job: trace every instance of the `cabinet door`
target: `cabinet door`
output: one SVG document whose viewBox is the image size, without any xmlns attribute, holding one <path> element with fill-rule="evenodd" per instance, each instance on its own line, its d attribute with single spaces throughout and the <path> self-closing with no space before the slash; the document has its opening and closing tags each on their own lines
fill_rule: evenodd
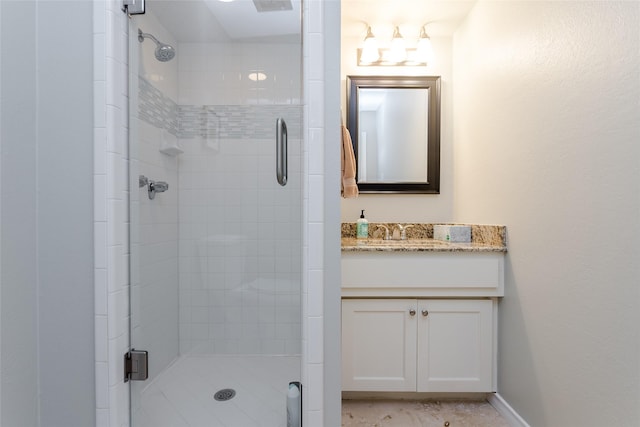
<svg viewBox="0 0 640 427">
<path fill-rule="evenodd" d="M 417 390 L 424 392 L 494 392 L 492 383 L 493 323 L 493 302 L 489 300 L 420 300 L 418 304 L 418 315 L 419 319 L 418 334 Z"/>
<path fill-rule="evenodd" d="M 377 300 L 359 299 L 344 299 L 342 303 L 342 390 L 347 391 L 416 391 L 416 364 L 417 302 L 414 298 L 410 300 L 384 299 Z"/>
</svg>

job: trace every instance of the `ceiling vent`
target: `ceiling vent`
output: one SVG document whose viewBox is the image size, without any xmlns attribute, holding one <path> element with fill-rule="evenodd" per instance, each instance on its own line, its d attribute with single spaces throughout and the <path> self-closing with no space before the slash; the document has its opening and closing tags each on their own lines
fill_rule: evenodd
<svg viewBox="0 0 640 427">
<path fill-rule="evenodd" d="M 292 5 L 291 0 L 252 0 L 258 12 L 262 12 L 285 11 L 293 9 Z"/>
</svg>

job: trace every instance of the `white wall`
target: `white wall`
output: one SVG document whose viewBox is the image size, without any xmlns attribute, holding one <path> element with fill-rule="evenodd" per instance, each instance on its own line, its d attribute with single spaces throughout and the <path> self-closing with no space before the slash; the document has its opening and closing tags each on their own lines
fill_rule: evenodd
<svg viewBox="0 0 640 427">
<path fill-rule="evenodd" d="M 2 272 L 2 228 L 1 223 L 2 219 L 2 161 L 0 155 L 0 282 L 1 284 Z M 2 88 L 2 55 L 0 55 L 0 151 L 2 148 L 2 102 L 3 97 Z M 2 367 L 2 340 L 0 337 L 0 423 L 2 419 L 2 375 L 1 371 Z M 0 334 L 2 331 L 2 290 L 0 285 Z M 2 22 L 2 5 L 0 5 L 0 25 Z M 2 38 L 0 37 L 0 49 L 1 47 L 1 42 Z M 1 37 L 1 29 L 0 31 L 0 35 Z"/>
<path fill-rule="evenodd" d="M 339 426 L 341 417 L 341 326 L 340 315 L 341 309 L 340 286 L 335 285 L 340 282 L 340 168 L 340 146 L 334 143 L 340 139 L 340 112 L 336 107 L 340 101 L 340 51 L 341 35 L 340 24 L 340 2 L 315 0 L 310 2 L 312 6 L 306 15 L 305 54 L 305 101 L 308 105 L 308 135 L 306 147 L 305 164 L 308 175 L 308 189 L 304 194 L 309 198 L 306 207 L 309 233 L 304 241 L 308 254 L 305 260 L 307 279 L 305 289 L 306 302 L 303 306 L 306 322 L 304 338 L 308 344 L 305 354 L 307 363 L 306 375 L 307 392 L 312 391 L 316 401 L 307 396 L 306 405 L 314 405 L 313 411 L 309 411 L 308 426 Z"/>
<path fill-rule="evenodd" d="M 178 102 L 182 105 L 268 105 L 301 104 L 301 87 L 300 68 L 291 64 L 299 64 L 301 55 L 299 43 L 293 41 L 252 43 L 248 42 L 208 43 L 181 43 L 179 47 L 180 56 L 179 73 L 180 73 Z M 249 79 L 250 72 L 260 72 L 265 74 L 265 80 L 255 81 Z"/>
<path fill-rule="evenodd" d="M 341 222 L 355 222 L 359 216 L 361 209 L 366 209 L 365 214 L 370 221 L 389 222 L 450 222 L 453 215 L 453 170 L 452 147 L 453 130 L 452 73 L 452 39 L 447 37 L 432 37 L 435 61 L 425 67 L 411 67 L 377 66 L 361 67 L 357 66 L 357 49 L 362 47 L 365 30 L 364 25 L 362 37 L 350 37 L 346 36 L 341 39 L 341 105 L 344 121 L 346 125 L 346 75 L 396 75 L 419 76 L 441 76 L 441 170 L 440 195 L 412 194 L 361 194 L 355 199 L 342 199 L 341 208 Z M 401 205 L 403 209 L 396 209 Z"/>
<path fill-rule="evenodd" d="M 70 2 L 3 1 L 0 39 L 2 43 L 2 158 L 1 219 L 2 235 L 1 378 L 2 394 L 0 424 L 10 426 L 33 426 L 92 425 L 95 420 L 93 321 L 92 214 L 92 69 L 91 3 L 77 4 L 72 8 Z"/>
<path fill-rule="evenodd" d="M 640 78 L 640 5 L 636 2 L 504 2 L 480 1 L 454 36 L 454 107 L 455 221 L 505 224 L 508 231 L 505 296 L 500 305 L 499 392 L 531 426 L 579 426 L 640 425 L 640 342 L 638 331 L 640 312 L 638 245 L 640 238 Z"/>
<path fill-rule="evenodd" d="M 0 425 L 38 426 L 38 366 L 37 291 L 37 211 L 35 194 L 37 166 L 36 162 L 37 130 L 34 124 L 36 115 L 36 54 L 36 7 L 34 2 L 1 2 L 2 16 L 0 40 L 2 56 L 1 87 L 2 114 L 1 121 L 2 142 L 0 188 L 1 204 L 1 283 L 0 332 L 1 350 L 0 383 L 3 391 L 0 406 L 2 419 Z M 16 41 L 8 43 L 14 36 Z"/>
</svg>

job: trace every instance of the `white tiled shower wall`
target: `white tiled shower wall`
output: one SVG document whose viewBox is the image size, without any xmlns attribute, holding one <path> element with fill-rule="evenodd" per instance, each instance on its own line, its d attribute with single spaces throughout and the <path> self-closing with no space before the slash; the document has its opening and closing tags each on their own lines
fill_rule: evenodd
<svg viewBox="0 0 640 427">
<path fill-rule="evenodd" d="M 150 376 L 158 373 L 178 356 L 178 307 L 175 300 L 178 290 L 178 194 L 176 190 L 178 177 L 178 163 L 177 158 L 164 155 L 158 150 L 159 142 L 164 138 L 175 138 L 164 130 L 156 128 L 141 120 L 136 120 L 138 136 L 137 145 L 139 152 L 138 159 L 131 158 L 131 187 L 132 193 L 131 202 L 132 219 L 136 216 L 138 224 L 131 223 L 131 243 L 132 247 L 131 268 L 131 309 L 131 344 L 148 351 L 155 356 L 150 359 Z M 139 174 L 155 181 L 163 181 L 169 183 L 169 191 L 156 194 L 153 200 L 149 199 L 147 188 L 136 188 Z"/>
<path fill-rule="evenodd" d="M 290 153 L 290 181 L 286 188 L 276 188 L 273 160 L 273 139 L 232 140 L 218 139 L 214 150 L 200 139 L 181 140 L 185 152 L 179 161 L 187 166 L 180 169 L 180 353 L 301 354 L 300 309 L 301 233 L 300 180 L 291 171 L 294 158 L 300 158 L 299 150 Z"/>
<path fill-rule="evenodd" d="M 179 87 L 178 92 L 180 145 L 186 151 L 180 158 L 180 350 L 185 353 L 301 354 L 300 299 L 301 255 L 299 250 L 301 238 L 301 89 L 300 68 L 290 64 L 300 64 L 301 54 L 299 45 L 234 43 L 230 44 L 179 44 Z M 280 187 L 275 180 L 275 149 L 274 144 L 275 120 L 279 116 L 288 121 L 289 147 L 289 179 L 286 187 Z M 247 71 L 264 72 L 266 80 L 251 81 Z"/>
<path fill-rule="evenodd" d="M 301 260 L 298 248 L 301 240 L 301 146 L 300 66 L 300 47 L 296 44 L 178 44 L 149 10 L 143 17 L 137 17 L 131 31 L 141 30 L 155 34 L 178 48 L 175 60 L 168 63 L 158 62 L 151 53 L 153 49 L 142 44 L 130 67 L 132 84 L 138 84 L 139 106 L 131 113 L 139 118 L 129 131 L 140 141 L 140 155 L 132 154 L 131 185 L 135 187 L 138 174 L 169 182 L 170 190 L 150 202 L 143 189 L 132 194 L 133 209 L 140 209 L 132 218 L 132 234 L 142 238 L 132 240 L 134 262 L 140 252 L 140 265 L 133 268 L 134 277 L 140 269 L 140 278 L 132 283 L 133 344 L 151 351 L 157 363 L 149 368 L 152 374 L 164 368 L 177 354 L 169 344 L 177 339 L 176 316 L 179 311 L 180 353 L 300 354 L 300 288 Z M 273 139 L 276 117 L 285 117 L 289 127 L 289 180 L 286 188 L 275 184 L 275 153 Z M 176 158 L 161 154 L 159 148 L 177 141 L 185 152 Z M 250 70 L 260 70 L 267 78 L 259 83 L 248 79 Z M 180 265 L 178 270 L 175 257 L 178 251 L 176 224 L 179 228 Z M 179 307 L 174 303 L 179 272 Z M 175 205 L 176 195 L 180 201 L 180 208 Z"/>
<path fill-rule="evenodd" d="M 94 0 L 94 57 L 95 135 L 94 140 L 95 232 L 96 392 L 96 426 L 129 426 L 129 391 L 122 379 L 123 366 L 122 357 L 129 345 L 128 318 L 129 271 L 128 256 L 128 232 L 127 137 L 128 131 L 127 62 L 127 18 L 120 10 L 121 1 Z M 303 381 L 305 385 L 305 426 L 318 427 L 323 426 L 323 308 L 322 299 L 323 277 L 323 218 L 324 130 L 323 41 L 323 2 L 310 0 L 304 3 L 304 54 L 305 72 L 304 89 L 307 104 L 304 111 L 305 131 L 302 135 L 308 150 L 302 150 L 303 162 L 302 184 L 303 192 L 303 249 L 302 253 L 303 299 Z"/>
<path fill-rule="evenodd" d="M 178 170 L 178 159 L 164 154 L 159 151 L 164 141 L 174 140 L 177 129 L 177 106 L 170 96 L 174 97 L 177 92 L 177 64 L 173 62 L 162 63 L 154 58 L 154 44 L 146 40 L 141 43 L 135 38 L 129 41 L 129 90 L 132 95 L 130 100 L 129 157 L 129 181 L 131 208 L 130 226 L 131 232 L 131 333 L 130 342 L 132 347 L 149 351 L 149 375 L 153 379 L 179 355 L 178 338 L 178 208 L 179 194 L 177 190 Z M 136 33 L 138 28 L 154 35 L 167 43 L 175 45 L 175 40 L 160 24 L 152 13 L 146 13 L 129 21 L 129 33 Z M 146 187 L 139 187 L 139 176 L 155 181 L 163 181 L 169 183 L 169 190 L 150 199 Z M 153 87 L 143 79 L 139 75 L 156 76 L 158 88 Z M 138 393 L 142 385 L 135 382 L 131 392 Z M 132 410 L 136 412 L 139 401 L 134 400 Z"/>
</svg>

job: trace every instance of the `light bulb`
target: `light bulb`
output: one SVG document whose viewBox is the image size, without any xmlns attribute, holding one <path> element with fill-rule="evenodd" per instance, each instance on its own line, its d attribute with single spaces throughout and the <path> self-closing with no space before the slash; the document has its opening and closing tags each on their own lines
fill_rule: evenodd
<svg viewBox="0 0 640 427">
<path fill-rule="evenodd" d="M 399 63 L 405 61 L 406 57 L 406 53 L 405 42 L 401 34 L 397 25 L 394 30 L 393 37 L 391 42 L 390 51 L 390 58 L 389 58 L 391 62 Z"/>
<path fill-rule="evenodd" d="M 423 26 L 421 30 L 417 45 L 417 59 L 428 64 L 432 62 L 434 56 L 432 44 L 430 38 L 426 32 L 424 26 Z"/>
<path fill-rule="evenodd" d="M 267 79 L 267 75 L 263 72 L 258 70 L 252 70 L 248 75 L 249 80 L 254 81 L 263 81 Z"/>
<path fill-rule="evenodd" d="M 376 39 L 371 30 L 371 26 L 368 26 L 367 33 L 365 37 L 362 51 L 360 60 L 364 63 L 371 63 L 376 62 L 379 58 L 379 52 Z"/>
</svg>

